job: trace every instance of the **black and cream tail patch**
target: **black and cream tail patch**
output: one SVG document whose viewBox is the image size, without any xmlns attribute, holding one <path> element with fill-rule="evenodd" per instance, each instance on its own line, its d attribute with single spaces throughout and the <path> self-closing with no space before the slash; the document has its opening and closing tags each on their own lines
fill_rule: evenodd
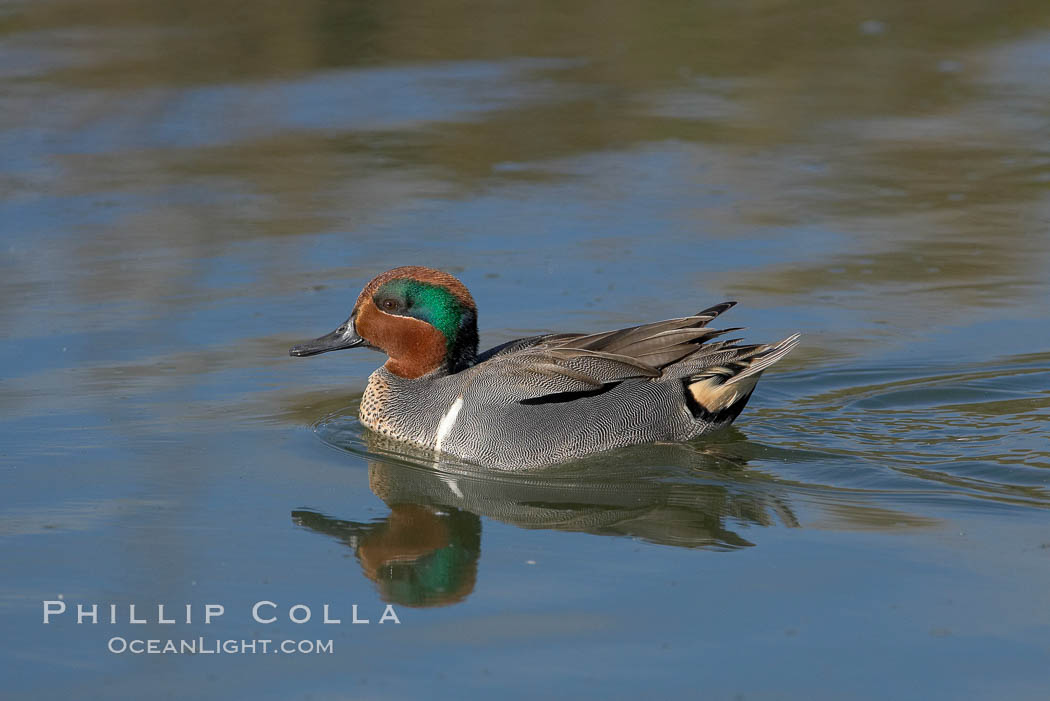
<svg viewBox="0 0 1050 701">
<path fill-rule="evenodd" d="M 754 389 L 762 372 L 781 359 L 797 345 L 801 335 L 796 334 L 775 344 L 752 348 L 746 354 L 709 368 L 687 379 L 686 390 L 692 400 L 689 404 L 699 418 L 718 416 L 747 400 Z"/>
</svg>

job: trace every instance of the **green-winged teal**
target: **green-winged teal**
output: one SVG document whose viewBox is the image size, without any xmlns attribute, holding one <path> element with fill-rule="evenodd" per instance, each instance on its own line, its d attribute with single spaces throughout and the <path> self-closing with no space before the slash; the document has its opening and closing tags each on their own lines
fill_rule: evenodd
<svg viewBox="0 0 1050 701">
<path fill-rule="evenodd" d="M 305 356 L 363 345 L 387 353 L 388 361 L 371 375 L 360 406 L 360 420 L 369 429 L 416 445 L 499 470 L 515 470 L 569 460 L 604 450 L 653 441 L 684 441 L 731 423 L 744 408 L 762 372 L 786 355 L 799 342 L 797 334 L 774 344 L 738 345 L 738 339 L 712 341 L 732 329 L 714 330 L 705 325 L 735 304 L 724 302 L 689 316 L 595 334 L 563 333 L 541 335 L 509 341 L 478 355 L 477 308 L 467 288 L 455 276 L 426 267 L 399 267 L 377 276 L 363 289 L 347 321 L 330 334 L 290 348 L 291 356 Z"/>
</svg>

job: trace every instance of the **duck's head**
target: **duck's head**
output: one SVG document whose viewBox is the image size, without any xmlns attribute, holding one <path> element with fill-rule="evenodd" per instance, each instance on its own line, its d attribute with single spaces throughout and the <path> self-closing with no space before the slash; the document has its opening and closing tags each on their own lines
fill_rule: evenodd
<svg viewBox="0 0 1050 701">
<path fill-rule="evenodd" d="M 324 336 L 292 347 L 289 355 L 305 356 L 361 346 L 383 351 L 389 356 L 385 367 L 397 376 L 413 379 L 439 369 L 449 373 L 455 373 L 471 365 L 476 357 L 478 340 L 476 306 L 467 288 L 453 275 L 419 265 L 394 268 L 374 278 L 361 292 L 348 319 L 336 330 Z"/>
</svg>

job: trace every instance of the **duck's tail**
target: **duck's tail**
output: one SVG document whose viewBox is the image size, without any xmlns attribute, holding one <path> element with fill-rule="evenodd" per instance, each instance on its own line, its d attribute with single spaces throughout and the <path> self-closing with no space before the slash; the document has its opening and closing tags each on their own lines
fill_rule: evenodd
<svg viewBox="0 0 1050 701">
<path fill-rule="evenodd" d="M 721 349 L 716 353 L 711 353 L 711 360 L 715 363 L 684 379 L 687 403 L 696 418 L 711 422 L 731 422 L 742 411 L 755 387 L 762 372 L 788 354 L 798 343 L 800 335 L 795 334 L 777 343 Z M 732 349 L 736 353 L 726 353 Z"/>
</svg>

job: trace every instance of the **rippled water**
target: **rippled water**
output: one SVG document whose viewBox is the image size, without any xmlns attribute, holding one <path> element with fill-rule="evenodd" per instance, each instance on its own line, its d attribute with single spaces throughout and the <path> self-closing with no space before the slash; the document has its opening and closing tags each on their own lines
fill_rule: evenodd
<svg viewBox="0 0 1050 701">
<path fill-rule="evenodd" d="M 679 695 L 755 699 L 1045 699 L 1050 688 L 1050 529 L 1050 147 L 1050 9 L 1038 1 L 903 4 L 633 3 L 509 5 L 305 2 L 286 4 L 37 0 L 0 6 L 0 447 L 1 675 L 4 698 L 383 698 L 560 696 L 626 698 Z M 362 351 L 289 359 L 288 345 L 336 327 L 373 274 L 403 263 L 435 265 L 460 275 L 479 303 L 483 346 L 542 331 L 594 331 L 681 315 L 728 298 L 741 302 L 724 319 L 757 342 L 803 333 L 803 345 L 767 374 L 735 427 L 705 440 L 632 448 L 529 474 L 498 475 L 380 441 L 356 423 L 356 404 L 379 355 Z M 110 638 L 333 639 L 331 655 L 141 655 L 108 653 Z M 123 606 L 120 622 L 77 625 L 74 612 L 43 625 L 42 601 Z M 159 624 L 155 606 L 197 606 L 194 623 Z M 254 601 L 274 601 L 279 621 L 260 625 L 249 614 Z M 301 602 L 315 612 L 310 623 L 290 623 L 287 609 Z M 207 626 L 199 617 L 205 603 L 223 603 L 227 613 Z M 154 612 L 143 625 L 127 622 L 127 605 Z M 402 624 L 377 624 L 387 603 L 395 606 Z M 324 603 L 344 625 L 321 623 Z M 370 625 L 350 625 L 353 604 Z"/>
</svg>

